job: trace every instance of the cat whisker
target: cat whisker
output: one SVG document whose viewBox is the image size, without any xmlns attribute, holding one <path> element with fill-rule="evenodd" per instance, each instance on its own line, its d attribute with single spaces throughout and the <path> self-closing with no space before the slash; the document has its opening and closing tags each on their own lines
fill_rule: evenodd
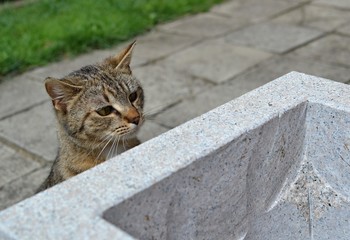
<svg viewBox="0 0 350 240">
<path fill-rule="evenodd" d="M 122 142 L 124 151 L 125 149 L 126 151 L 125 143 L 125 139 L 123 137 Z"/>
<path fill-rule="evenodd" d="M 106 159 L 107 160 L 111 158 L 112 156 L 113 158 L 112 154 L 113 156 L 113 152 L 114 150 L 113 149 L 117 140 L 117 138 L 114 138 L 112 145 L 108 152 Z"/>
<path fill-rule="evenodd" d="M 112 134 L 108 134 L 102 138 L 101 141 L 102 142 L 99 142 L 95 147 L 95 144 L 98 139 L 96 138 L 93 143 L 91 149 L 88 153 L 87 155 L 89 156 L 93 151 L 105 142 L 109 140 L 109 138 L 112 138 L 113 137 Z"/>
<path fill-rule="evenodd" d="M 95 159 L 95 163 L 96 161 L 100 156 L 105 149 L 108 145 L 113 139 L 113 135 L 104 146 L 98 155 Z"/>
<path fill-rule="evenodd" d="M 112 156 L 110 157 L 113 157 L 117 155 L 118 155 L 118 147 L 120 139 L 120 136 L 118 136 L 118 138 L 116 140 L 116 145 L 115 143 L 113 147 Z"/>
<path fill-rule="evenodd" d="M 118 153 L 118 148 L 120 140 L 120 136 L 119 135 L 116 147 L 115 151 L 116 149 L 116 154 L 115 155 L 119 154 Z"/>
</svg>

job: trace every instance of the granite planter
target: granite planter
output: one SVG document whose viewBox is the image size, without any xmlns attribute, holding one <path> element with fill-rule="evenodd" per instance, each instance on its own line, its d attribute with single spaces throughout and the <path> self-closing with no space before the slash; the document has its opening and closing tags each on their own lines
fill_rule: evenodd
<svg viewBox="0 0 350 240">
<path fill-rule="evenodd" d="M 182 125 L 78 176 L 0 212 L 0 239 L 120 239 L 350 239 L 350 86 L 299 73 L 292 72 Z"/>
</svg>

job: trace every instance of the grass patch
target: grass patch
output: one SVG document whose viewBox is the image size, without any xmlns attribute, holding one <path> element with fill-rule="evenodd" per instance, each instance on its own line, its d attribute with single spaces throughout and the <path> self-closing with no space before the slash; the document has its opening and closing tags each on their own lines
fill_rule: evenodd
<svg viewBox="0 0 350 240">
<path fill-rule="evenodd" d="M 157 23 L 172 19 L 188 13 L 194 13 L 208 10 L 212 5 L 224 0 L 105 0 L 101 1 L 91 0 L 39 0 L 17 6 L 11 4 L 4 4 L 0 9 L 0 77 L 12 73 L 17 73 L 32 67 L 46 64 L 64 57 L 70 57 L 94 49 L 106 48 L 131 38 L 149 29 Z"/>
</svg>

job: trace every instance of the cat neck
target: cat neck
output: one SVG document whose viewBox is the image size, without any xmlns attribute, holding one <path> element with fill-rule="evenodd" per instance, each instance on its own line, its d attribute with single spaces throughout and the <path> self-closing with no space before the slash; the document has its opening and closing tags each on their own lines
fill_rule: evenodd
<svg viewBox="0 0 350 240">
<path fill-rule="evenodd" d="M 79 144 L 77 139 L 72 136 L 60 125 L 59 126 L 58 136 L 59 140 L 59 152 L 58 157 L 61 162 L 66 162 L 70 165 L 81 165 L 81 168 L 88 169 L 115 156 L 116 155 L 121 153 L 132 147 L 133 147 L 139 144 L 139 141 L 135 138 L 130 139 L 126 140 L 120 139 L 116 139 L 115 141 L 111 141 L 107 144 L 102 144 L 99 142 L 95 142 L 96 148 L 91 147 L 90 148 L 91 144 L 79 142 L 81 143 Z"/>
<path fill-rule="evenodd" d="M 78 144 L 76 139 L 68 134 L 63 128 L 62 126 L 59 126 L 58 136 L 59 142 L 59 150 L 58 154 L 57 159 L 60 165 L 64 166 L 69 169 L 72 173 L 74 175 L 89 169 L 106 160 L 106 156 L 102 153 L 101 154 L 102 149 L 98 148 L 91 148 L 83 147 L 82 144 Z"/>
</svg>

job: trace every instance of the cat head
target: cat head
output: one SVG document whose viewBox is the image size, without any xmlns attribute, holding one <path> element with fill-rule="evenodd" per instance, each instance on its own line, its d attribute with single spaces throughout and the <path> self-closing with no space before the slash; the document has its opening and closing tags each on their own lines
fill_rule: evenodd
<svg viewBox="0 0 350 240">
<path fill-rule="evenodd" d="M 135 41 L 115 56 L 108 58 L 101 63 L 84 67 L 79 70 L 73 72 L 61 79 L 47 78 L 45 82 L 46 91 L 51 98 L 59 123 L 61 131 L 65 131 L 77 144 L 92 147 L 94 143 L 105 140 L 109 138 L 127 138 L 133 135 L 138 129 L 144 120 L 143 115 L 144 95 L 143 90 L 139 82 L 132 74 L 130 67 L 131 56 Z"/>
</svg>

